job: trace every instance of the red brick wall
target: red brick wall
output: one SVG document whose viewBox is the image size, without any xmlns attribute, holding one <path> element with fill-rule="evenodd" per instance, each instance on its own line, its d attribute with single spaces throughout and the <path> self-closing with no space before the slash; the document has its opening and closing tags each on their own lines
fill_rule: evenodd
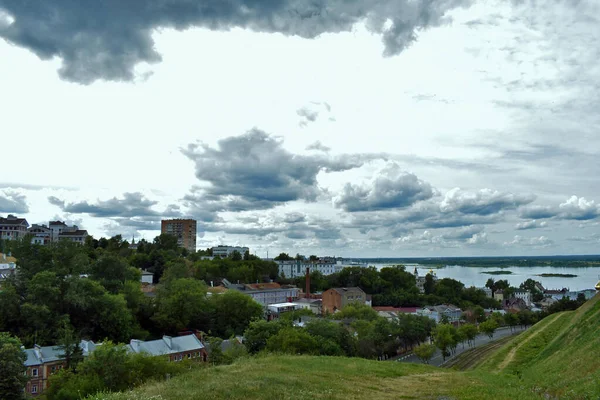
<svg viewBox="0 0 600 400">
<path fill-rule="evenodd" d="M 341 296 L 338 292 L 332 289 L 330 289 L 322 293 L 322 308 L 324 313 L 333 313 L 337 310 L 341 309 L 342 305 L 342 301 Z"/>
</svg>

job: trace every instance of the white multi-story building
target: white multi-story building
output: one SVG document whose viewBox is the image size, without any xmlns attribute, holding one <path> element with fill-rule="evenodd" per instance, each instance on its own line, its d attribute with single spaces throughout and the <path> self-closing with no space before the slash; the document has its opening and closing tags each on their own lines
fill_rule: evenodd
<svg viewBox="0 0 600 400">
<path fill-rule="evenodd" d="M 28 234 L 32 235 L 32 241 L 31 239 L 32 244 L 45 245 L 49 244 L 53 239 L 53 231 L 45 225 L 37 224 L 33 224 L 28 230 Z"/>
<path fill-rule="evenodd" d="M 518 289 L 513 292 L 513 296 L 518 299 L 522 299 L 528 307 L 530 307 L 532 303 L 532 298 L 531 293 L 527 290 Z"/>
<path fill-rule="evenodd" d="M 305 275 L 307 267 L 310 272 L 317 271 L 324 275 L 329 275 L 341 272 L 345 265 L 343 265 L 342 261 L 331 258 L 324 258 L 313 262 L 304 260 L 297 260 L 275 261 L 278 265 L 279 269 L 279 276 L 286 278 L 293 278 L 306 276 Z"/>
<path fill-rule="evenodd" d="M 230 257 L 235 251 L 239 252 L 242 257 L 248 252 L 249 252 L 249 248 L 247 247 L 224 246 L 217 246 L 212 248 L 212 252 L 213 256 L 226 257 Z"/>
</svg>

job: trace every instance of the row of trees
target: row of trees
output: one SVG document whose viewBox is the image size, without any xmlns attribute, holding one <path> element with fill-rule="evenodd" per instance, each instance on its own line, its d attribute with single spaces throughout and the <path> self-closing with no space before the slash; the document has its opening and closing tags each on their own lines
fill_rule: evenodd
<svg viewBox="0 0 600 400">
<path fill-rule="evenodd" d="M 397 319 L 391 321 L 378 315 L 372 308 L 361 304 L 352 304 L 328 318 L 315 318 L 306 323 L 304 327 L 295 327 L 290 319 L 283 318 L 273 321 L 253 321 L 244 334 L 246 348 L 251 355 L 262 351 L 279 352 L 294 354 L 307 354 L 373 358 L 396 355 L 399 349 L 408 349 L 427 340 L 436 325 L 430 318 L 411 315 L 404 315 Z"/>
<path fill-rule="evenodd" d="M 189 329 L 197 329 L 222 337 L 242 333 L 253 318 L 260 318 L 263 313 L 262 307 L 248 296 L 233 291 L 219 296 L 208 296 L 208 286 L 203 280 L 216 276 L 240 277 L 244 280 L 274 273 L 277 265 L 259 260 L 190 260 L 168 235 L 161 235 L 151 244 L 140 243 L 137 252 L 133 252 L 127 243 L 118 238 L 89 241 L 84 247 L 64 240 L 48 246 L 33 245 L 27 240 L 10 242 L 10 251 L 18 260 L 18 273 L 3 283 L 0 293 L 0 331 L 7 331 L 18 337 L 28 348 L 34 344 L 47 345 L 57 343 L 62 326 L 67 323 L 83 338 L 94 340 L 110 339 L 116 342 L 128 342 L 131 338 L 146 339 Z M 160 260 L 161 277 L 154 293 L 146 294 L 142 291 L 139 269 L 135 266 L 141 256 Z"/>
<path fill-rule="evenodd" d="M 416 285 L 416 279 L 414 275 L 406 270 L 404 266 L 383 267 L 379 270 L 374 267 L 346 267 L 341 272 L 325 276 L 316 270 L 310 273 L 311 293 L 323 291 L 333 287 L 350 287 L 357 286 L 372 296 L 373 305 L 403 307 L 450 303 L 464 309 L 470 308 L 477 305 L 486 308 L 496 308 L 500 306 L 496 300 L 488 297 L 484 291 L 472 287 L 466 288 L 462 282 L 448 278 L 434 280 L 433 275 L 427 274 L 424 287 L 425 293 L 420 293 Z M 305 277 L 293 279 L 279 280 L 303 287 Z"/>
</svg>

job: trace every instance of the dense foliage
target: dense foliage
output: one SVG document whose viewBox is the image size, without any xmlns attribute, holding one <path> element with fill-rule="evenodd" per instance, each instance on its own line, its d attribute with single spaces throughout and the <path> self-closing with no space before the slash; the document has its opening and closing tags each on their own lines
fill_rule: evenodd
<svg viewBox="0 0 600 400">
<path fill-rule="evenodd" d="M 21 349 L 21 344 L 19 340 L 4 332 L 0 332 L 0 393 L 3 400 L 12 400 L 23 399 L 23 390 L 28 378 L 24 375 L 26 369 L 24 363 L 26 358 L 25 354 Z"/>
<path fill-rule="evenodd" d="M 407 271 L 404 266 L 398 266 L 383 267 L 379 270 L 374 267 L 346 267 L 341 272 L 325 276 L 317 271 L 311 272 L 310 277 L 311 293 L 323 291 L 333 287 L 351 287 L 358 286 L 368 294 L 372 295 L 373 306 L 392 306 L 397 307 L 420 306 L 439 304 L 453 304 L 463 309 L 471 308 L 478 305 L 484 308 L 497 308 L 499 303 L 486 295 L 484 291 L 476 288 L 465 288 L 461 282 L 448 278 L 434 280 L 432 275 L 427 274 L 425 282 L 425 293 L 421 294 L 417 288 L 415 275 Z M 305 284 L 305 277 L 281 281 L 290 282 L 302 288 Z"/>
<path fill-rule="evenodd" d="M 0 294 L 0 329 L 19 337 L 25 346 L 30 347 L 34 344 L 47 345 L 58 343 L 66 327 L 77 333 L 77 337 L 99 341 L 107 338 L 116 342 L 127 342 L 133 338 L 142 340 L 192 329 L 196 329 L 222 337 L 243 333 L 252 319 L 262 317 L 262 308 L 248 296 L 233 292 L 217 296 L 208 295 L 208 285 L 212 279 L 221 278 L 246 281 L 276 277 L 277 267 L 275 263 L 262 261 L 248 255 L 239 260 L 227 259 L 203 260 L 204 251 L 191 254 L 178 247 L 174 237 L 160 234 L 152 243 L 144 241 L 138 243 L 137 249 L 130 249 L 129 243 L 118 236 L 108 239 L 90 239 L 82 246 L 64 240 L 47 246 L 34 245 L 27 240 L 7 242 L 3 244 L 18 260 L 19 273 L 2 283 Z M 154 272 L 158 284 L 154 293 L 144 294 L 140 280 L 140 268 Z"/>
<path fill-rule="evenodd" d="M 163 357 L 153 357 L 143 354 L 132 354 L 127 351 L 126 346 L 105 342 L 100 346 L 88 357 L 74 368 L 62 370 L 51 376 L 49 388 L 44 392 L 48 400 L 77 400 L 98 392 L 109 391 L 123 391 L 139 385 L 149 380 L 159 380 L 187 370 L 188 362 L 170 363 Z"/>
<path fill-rule="evenodd" d="M 354 357 L 374 358 L 397 355 L 399 351 L 407 350 L 425 341 L 435 327 L 435 323 L 430 318 L 411 315 L 404 315 L 392 320 L 381 317 L 369 306 L 358 304 L 351 304 L 329 318 L 312 318 L 301 327 L 294 326 L 291 320 L 281 319 L 269 322 L 263 321 L 252 322 L 244 334 L 246 348 L 251 355 L 264 350 L 272 352 L 295 354 L 330 355 Z"/>
</svg>

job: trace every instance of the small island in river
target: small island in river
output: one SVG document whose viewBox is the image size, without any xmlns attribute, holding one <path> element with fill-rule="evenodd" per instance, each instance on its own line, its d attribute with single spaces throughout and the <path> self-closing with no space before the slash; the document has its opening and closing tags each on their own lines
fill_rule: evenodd
<svg viewBox="0 0 600 400">
<path fill-rule="evenodd" d="M 513 274 L 513 272 L 508 270 L 497 270 L 495 271 L 485 271 L 481 272 L 482 274 L 497 275 L 508 275 Z"/>
<path fill-rule="evenodd" d="M 543 274 L 538 274 L 535 276 L 546 277 L 556 277 L 571 278 L 578 277 L 578 275 L 572 274 L 551 273 L 550 273 L 541 273 Z"/>
</svg>

